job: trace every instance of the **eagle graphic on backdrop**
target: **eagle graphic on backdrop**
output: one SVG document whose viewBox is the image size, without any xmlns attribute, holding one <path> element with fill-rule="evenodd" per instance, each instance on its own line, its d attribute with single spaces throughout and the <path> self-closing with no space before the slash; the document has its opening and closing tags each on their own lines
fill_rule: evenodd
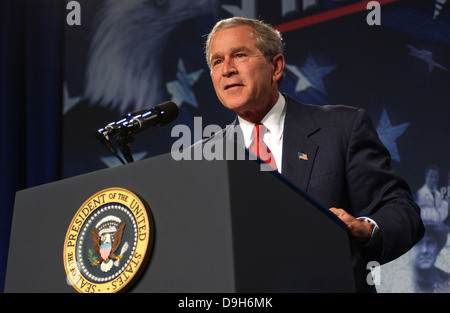
<svg viewBox="0 0 450 313">
<path fill-rule="evenodd" d="M 114 265 L 118 266 L 118 261 L 122 259 L 124 253 L 128 247 L 127 243 L 125 243 L 119 255 L 115 254 L 121 243 L 125 224 L 121 219 L 115 216 L 108 216 L 104 218 L 90 231 L 93 239 L 94 251 L 101 257 L 91 264 L 94 266 L 100 265 L 100 269 L 104 272 L 108 272 L 112 267 L 114 263 L 114 259 L 117 263 Z"/>
<path fill-rule="evenodd" d="M 97 25 L 90 47 L 86 78 L 85 98 L 90 100 L 92 104 L 96 103 L 103 107 L 119 109 L 122 114 L 129 110 L 136 110 L 155 105 L 164 100 L 162 92 L 165 88 L 164 69 L 161 60 L 165 52 L 165 48 L 172 34 L 183 21 L 210 14 L 218 14 L 218 0 L 198 0 L 184 1 L 110 0 L 104 2 L 97 20 Z"/>
</svg>

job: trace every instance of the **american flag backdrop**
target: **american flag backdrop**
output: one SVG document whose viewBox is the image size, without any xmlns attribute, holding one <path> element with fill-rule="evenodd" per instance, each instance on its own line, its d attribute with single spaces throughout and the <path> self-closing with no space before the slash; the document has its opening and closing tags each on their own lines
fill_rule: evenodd
<svg viewBox="0 0 450 313">
<path fill-rule="evenodd" d="M 450 5 L 447 0 L 389 0 L 369 1 L 347 0 L 282 0 L 278 1 L 256 0 L 169 0 L 165 1 L 135 0 L 79 0 L 81 11 L 81 25 L 65 25 L 64 137 L 63 174 L 68 177 L 121 164 L 94 137 L 95 131 L 110 122 L 119 120 L 128 112 L 151 107 L 165 101 L 174 101 L 181 113 L 175 122 L 164 127 L 150 129 L 136 135 L 132 147 L 133 159 L 138 160 L 169 152 L 176 138 L 171 136 L 171 128 L 179 123 L 193 127 L 194 117 L 202 117 L 203 126 L 214 124 L 224 126 L 234 120 L 234 114 L 223 108 L 214 93 L 203 51 L 205 37 L 217 19 L 233 16 L 244 16 L 258 18 L 270 23 L 282 33 L 285 42 L 286 74 L 281 91 L 303 102 L 318 104 L 344 104 L 367 109 L 383 142 L 390 151 L 395 169 L 407 180 L 414 194 L 427 184 L 427 168 L 434 164 L 438 175 L 434 185 L 426 188 L 438 191 L 432 195 L 447 205 L 436 209 L 439 213 L 439 223 L 449 226 L 447 188 L 450 184 Z M 395 261 L 382 266 L 380 283 L 376 287 L 379 292 L 441 292 L 450 276 L 450 241 L 431 253 L 433 275 L 418 275 L 419 252 L 414 249 Z M 298 158 L 308 158 L 304 153 Z"/>
</svg>

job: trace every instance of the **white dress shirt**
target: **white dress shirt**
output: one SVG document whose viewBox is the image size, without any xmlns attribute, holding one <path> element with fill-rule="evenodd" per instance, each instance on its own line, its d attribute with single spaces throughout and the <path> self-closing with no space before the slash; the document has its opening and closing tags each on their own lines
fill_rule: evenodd
<svg viewBox="0 0 450 313">
<path fill-rule="evenodd" d="M 283 136 L 284 122 L 286 114 L 285 99 L 279 92 L 279 97 L 276 103 L 261 121 L 261 122 L 267 129 L 262 139 L 272 152 L 279 172 L 281 173 L 282 161 Z M 245 146 L 248 148 L 252 140 L 252 134 L 255 124 L 238 117 L 241 129 L 243 134 Z"/>
</svg>

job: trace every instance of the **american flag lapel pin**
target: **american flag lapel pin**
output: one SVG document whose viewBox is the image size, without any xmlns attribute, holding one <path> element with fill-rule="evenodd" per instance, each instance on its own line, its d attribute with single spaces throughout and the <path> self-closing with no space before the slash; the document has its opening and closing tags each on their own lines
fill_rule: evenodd
<svg viewBox="0 0 450 313">
<path fill-rule="evenodd" d="M 298 152 L 298 158 L 301 160 L 308 160 L 308 157 L 306 153 Z"/>
</svg>

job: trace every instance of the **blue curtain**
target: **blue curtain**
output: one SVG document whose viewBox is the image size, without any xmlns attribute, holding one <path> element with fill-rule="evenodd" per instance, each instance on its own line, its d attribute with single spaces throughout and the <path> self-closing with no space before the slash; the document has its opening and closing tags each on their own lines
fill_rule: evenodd
<svg viewBox="0 0 450 313">
<path fill-rule="evenodd" d="M 65 12 L 65 1 L 57 0 L 1 0 L 0 5 L 0 44 L 1 48 L 0 65 L 0 211 L 0 289 L 3 293 L 15 192 L 20 190 L 60 179 L 61 128 L 62 116 L 62 88 L 63 32 Z"/>
</svg>

